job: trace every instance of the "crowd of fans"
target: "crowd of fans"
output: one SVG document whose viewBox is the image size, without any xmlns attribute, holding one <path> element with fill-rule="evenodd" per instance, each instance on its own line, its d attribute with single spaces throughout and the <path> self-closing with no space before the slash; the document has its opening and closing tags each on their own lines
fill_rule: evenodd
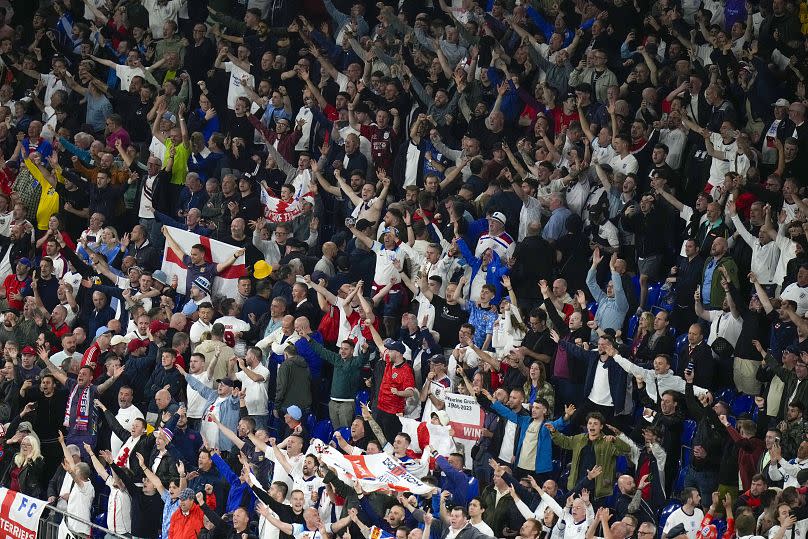
<svg viewBox="0 0 808 539">
<path fill-rule="evenodd" d="M 115 537 L 178 539 L 326 539 L 337 538 L 706 539 L 803 537 L 808 529 L 808 243 L 807 4 L 796 0 L 490 0 L 366 1 L 336 0 L 2 0 L 0 4 L 0 249 L 3 359 L 0 418 L 3 425 L 2 486 L 49 501 L 59 538 L 85 538 L 94 518 Z M 348 455 L 389 453 L 432 490 L 428 494 L 366 489 L 317 456 L 321 441 Z M 438 449 L 405 432 L 404 417 L 440 428 L 451 424 L 445 401 L 451 392 L 475 397 L 484 415 L 479 437 Z M 221 243 L 229 245 L 233 258 L 213 263 Z M 199 236 L 191 248 L 178 239 L 178 229 Z"/>
</svg>

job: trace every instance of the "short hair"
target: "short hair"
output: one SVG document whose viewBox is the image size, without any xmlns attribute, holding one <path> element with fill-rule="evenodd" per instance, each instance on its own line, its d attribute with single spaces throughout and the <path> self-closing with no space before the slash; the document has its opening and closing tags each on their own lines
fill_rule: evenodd
<svg viewBox="0 0 808 539">
<path fill-rule="evenodd" d="M 690 500 L 694 493 L 698 493 L 698 489 L 691 487 L 685 487 L 682 491 L 680 496 L 680 500 L 682 504 L 683 504 Z"/>
<path fill-rule="evenodd" d="M 590 412 L 586 417 L 586 419 L 587 423 L 590 419 L 595 419 L 601 423 L 601 425 L 605 425 L 606 423 L 605 417 L 599 412 Z"/>
<path fill-rule="evenodd" d="M 408 443 L 411 443 L 412 439 L 411 439 L 410 435 L 404 432 L 400 432 L 395 436 L 400 436 L 407 440 Z"/>
<path fill-rule="evenodd" d="M 800 401 L 796 400 L 794 400 L 790 402 L 789 401 L 788 406 L 791 407 L 798 409 L 801 413 L 804 413 L 805 408 L 804 404 Z M 775 430 L 773 429 L 768 429 L 771 430 Z"/>
<path fill-rule="evenodd" d="M 283 481 L 276 481 L 272 483 L 282 494 L 282 498 L 284 498 L 285 499 L 288 493 L 289 488 L 287 483 Z"/>
<path fill-rule="evenodd" d="M 755 533 L 756 523 L 756 519 L 754 516 L 747 514 L 743 514 L 738 516 L 735 522 L 737 536 L 746 536 L 751 535 Z"/>
</svg>

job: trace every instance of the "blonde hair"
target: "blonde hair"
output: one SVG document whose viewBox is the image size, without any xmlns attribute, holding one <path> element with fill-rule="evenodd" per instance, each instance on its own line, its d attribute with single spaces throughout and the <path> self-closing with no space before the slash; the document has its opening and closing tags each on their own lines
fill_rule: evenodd
<svg viewBox="0 0 808 539">
<path fill-rule="evenodd" d="M 37 436 L 30 434 L 22 438 L 20 444 L 27 441 L 31 446 L 31 450 L 28 456 L 26 457 L 19 451 L 14 457 L 14 462 L 17 467 L 21 467 L 42 457 L 40 442 Z"/>
<path fill-rule="evenodd" d="M 643 311 L 639 317 L 637 329 L 640 329 L 639 322 L 640 320 L 644 320 L 646 323 L 646 331 L 651 331 L 653 328 L 654 317 L 650 311 Z"/>
<path fill-rule="evenodd" d="M 110 226 L 108 226 L 104 229 L 108 230 L 113 237 L 115 242 L 119 241 L 119 236 L 117 231 L 114 227 Z"/>
</svg>

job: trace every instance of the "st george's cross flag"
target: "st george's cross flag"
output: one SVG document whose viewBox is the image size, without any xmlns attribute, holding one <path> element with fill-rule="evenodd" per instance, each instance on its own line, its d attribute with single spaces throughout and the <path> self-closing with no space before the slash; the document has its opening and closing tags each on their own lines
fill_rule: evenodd
<svg viewBox="0 0 808 539">
<path fill-rule="evenodd" d="M 172 250 L 168 241 L 165 246 L 162 268 L 170 280 L 175 274 L 178 278 L 177 292 L 185 295 L 190 288 L 191 282 L 186 282 L 187 266 L 184 260 L 184 253 L 190 253 L 192 245 L 201 244 L 206 248 L 205 263 L 219 263 L 231 261 L 235 253 L 240 248 L 204 236 L 172 227 L 167 227 L 168 233 L 183 251 L 182 253 L 177 253 Z M 212 284 L 212 295 L 227 297 L 236 297 L 238 290 L 238 278 L 247 274 L 244 255 L 241 255 L 235 262 L 216 277 Z"/>
<path fill-rule="evenodd" d="M 264 215 L 267 220 L 274 223 L 289 222 L 302 213 L 303 209 L 303 198 L 306 196 L 311 196 L 311 194 L 307 193 L 288 202 L 273 196 L 265 189 L 261 187 L 260 192 L 260 201 L 264 208 Z"/>
</svg>

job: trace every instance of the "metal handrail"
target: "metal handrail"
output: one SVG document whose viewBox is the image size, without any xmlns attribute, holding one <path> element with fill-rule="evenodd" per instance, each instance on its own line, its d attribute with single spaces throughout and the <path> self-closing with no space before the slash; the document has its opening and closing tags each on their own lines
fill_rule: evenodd
<svg viewBox="0 0 808 539">
<path fill-rule="evenodd" d="M 46 504 L 46 508 L 61 514 L 66 517 L 68 517 L 79 522 L 101 531 L 112 536 L 122 539 L 129 539 L 127 536 L 120 534 L 86 519 L 74 515 L 64 510 L 50 504 Z M 42 520 L 47 520 L 44 516 Z"/>
</svg>

